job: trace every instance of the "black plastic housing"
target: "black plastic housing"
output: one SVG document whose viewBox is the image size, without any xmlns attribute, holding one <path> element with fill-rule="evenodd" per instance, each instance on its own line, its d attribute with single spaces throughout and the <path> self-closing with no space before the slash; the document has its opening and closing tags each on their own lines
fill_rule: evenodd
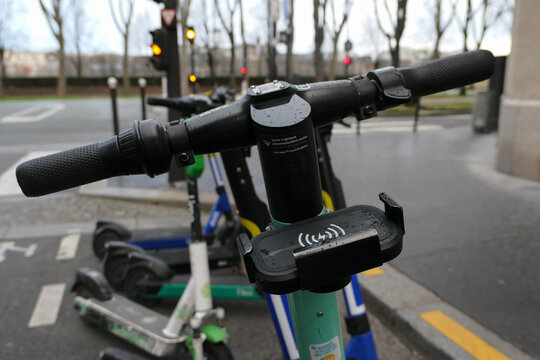
<svg viewBox="0 0 540 360">
<path fill-rule="evenodd" d="M 293 224 L 267 231 L 250 240 L 245 235 L 238 238 L 239 245 L 250 281 L 258 284 L 263 291 L 274 294 L 284 294 L 302 289 L 317 292 L 337 291 L 334 284 L 338 284 L 342 287 L 346 285 L 348 276 L 373 268 L 393 259 L 401 253 L 404 232 L 402 208 L 383 192 L 379 197 L 385 204 L 385 212 L 373 206 L 361 205 L 350 207 Z"/>
</svg>

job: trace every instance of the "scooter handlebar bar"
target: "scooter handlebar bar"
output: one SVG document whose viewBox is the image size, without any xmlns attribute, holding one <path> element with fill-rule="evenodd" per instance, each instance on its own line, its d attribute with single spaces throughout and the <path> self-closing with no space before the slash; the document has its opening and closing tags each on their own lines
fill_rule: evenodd
<svg viewBox="0 0 540 360">
<path fill-rule="evenodd" d="M 252 98 L 245 96 L 232 104 L 200 114 L 186 121 L 176 121 L 163 126 L 154 120 L 136 121 L 133 128 L 102 142 L 28 161 L 18 166 L 16 172 L 18 183 L 26 196 L 38 196 L 67 189 L 114 176 L 145 173 L 151 177 L 168 171 L 172 154 L 192 151 L 199 154 L 226 150 L 255 144 L 250 117 Z M 410 95 L 420 96 L 466 85 L 489 78 L 494 69 L 494 58 L 489 51 L 474 51 L 403 69 L 387 68 L 373 71 L 367 75 L 339 81 L 312 84 L 308 86 L 297 87 L 299 92 L 310 104 L 310 115 L 314 121 L 314 125 L 321 126 L 354 113 L 358 108 L 376 101 L 377 108 L 383 109 L 410 100 Z M 149 98 L 149 102 L 154 101 L 169 105 L 173 99 Z M 388 92 L 393 87 L 398 90 Z M 288 87 L 294 92 L 294 87 Z"/>
</svg>

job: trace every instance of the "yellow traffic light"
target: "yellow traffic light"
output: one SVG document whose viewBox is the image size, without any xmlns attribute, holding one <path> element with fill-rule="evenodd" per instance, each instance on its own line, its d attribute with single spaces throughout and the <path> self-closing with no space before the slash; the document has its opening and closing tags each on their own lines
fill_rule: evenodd
<svg viewBox="0 0 540 360">
<path fill-rule="evenodd" d="M 195 31 L 192 29 L 188 29 L 186 32 L 186 36 L 188 40 L 193 41 L 195 37 Z"/>
<path fill-rule="evenodd" d="M 191 83 L 195 83 L 197 81 L 197 77 L 196 76 L 192 74 L 192 75 L 189 76 L 189 80 Z"/>
<path fill-rule="evenodd" d="M 156 44 L 152 44 L 151 47 L 152 51 L 154 55 L 158 56 L 162 53 L 162 49 Z"/>
</svg>

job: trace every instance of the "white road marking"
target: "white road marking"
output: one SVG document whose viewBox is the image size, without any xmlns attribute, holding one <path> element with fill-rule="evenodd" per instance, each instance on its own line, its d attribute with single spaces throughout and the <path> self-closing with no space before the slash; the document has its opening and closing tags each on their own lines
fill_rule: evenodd
<svg viewBox="0 0 540 360">
<path fill-rule="evenodd" d="M 80 241 L 81 233 L 80 229 L 75 229 L 73 230 L 68 230 L 69 234 L 65 235 L 60 241 L 58 251 L 56 256 L 56 260 L 61 260 L 72 259 L 75 257 L 79 242 Z"/>
<path fill-rule="evenodd" d="M 48 117 L 64 109 L 66 105 L 59 103 L 55 104 L 51 104 L 35 105 L 12 114 L 5 116 L 0 119 L 0 123 L 20 123 L 35 122 L 43 120 Z M 34 115 L 27 115 L 34 112 L 39 112 Z"/>
<path fill-rule="evenodd" d="M 36 152 L 31 152 L 26 155 L 18 160 L 9 168 L 5 172 L 0 175 L 0 196 L 18 195 L 22 195 L 22 191 L 21 191 L 16 179 L 15 171 L 17 166 L 23 162 L 35 158 L 48 155 L 57 152 L 55 151 L 34 151 Z"/>
<path fill-rule="evenodd" d="M 7 241 L 9 242 L 0 242 L 0 262 L 3 262 L 6 258 L 6 252 L 7 250 L 19 252 L 23 252 L 25 257 L 29 257 L 33 255 L 37 247 L 37 244 L 32 244 L 25 248 L 26 247 L 20 247 L 15 245 L 15 242 L 11 241 Z"/>
<path fill-rule="evenodd" d="M 60 307 L 65 290 L 66 285 L 63 283 L 57 284 L 44 285 L 41 290 L 28 325 L 31 328 L 43 326 L 54 325 L 57 319 Z"/>
</svg>

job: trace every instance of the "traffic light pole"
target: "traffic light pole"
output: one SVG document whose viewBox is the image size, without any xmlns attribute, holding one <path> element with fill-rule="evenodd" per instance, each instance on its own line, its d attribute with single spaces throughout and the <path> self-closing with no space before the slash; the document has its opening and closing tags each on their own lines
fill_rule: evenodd
<svg viewBox="0 0 540 360">
<path fill-rule="evenodd" d="M 176 17 L 168 25 L 165 21 L 164 16 L 162 16 L 161 23 L 163 29 L 166 29 L 168 37 L 166 36 L 167 41 L 166 45 L 167 49 L 168 63 L 168 67 L 166 72 L 167 76 L 167 98 L 181 97 L 180 80 L 180 66 L 178 46 L 177 24 Z M 173 157 L 169 173 L 168 182 L 172 184 L 186 179 L 185 170 L 177 166 Z M 177 109 L 168 108 L 168 122 L 180 119 L 183 115 Z M 176 12 L 178 0 L 164 0 L 163 2 L 165 6 L 164 9 L 174 9 Z"/>
<path fill-rule="evenodd" d="M 177 25 L 175 20 L 170 24 L 166 24 L 164 19 L 162 16 L 162 27 L 166 29 L 168 33 L 166 47 L 167 45 L 168 62 L 169 66 L 167 70 L 167 98 L 179 97 L 181 96 L 180 83 L 180 67 L 178 47 Z M 178 119 L 181 117 L 181 113 L 177 109 L 168 108 L 168 121 L 173 121 Z M 177 9 L 177 0 L 164 0 L 165 9 Z"/>
</svg>

